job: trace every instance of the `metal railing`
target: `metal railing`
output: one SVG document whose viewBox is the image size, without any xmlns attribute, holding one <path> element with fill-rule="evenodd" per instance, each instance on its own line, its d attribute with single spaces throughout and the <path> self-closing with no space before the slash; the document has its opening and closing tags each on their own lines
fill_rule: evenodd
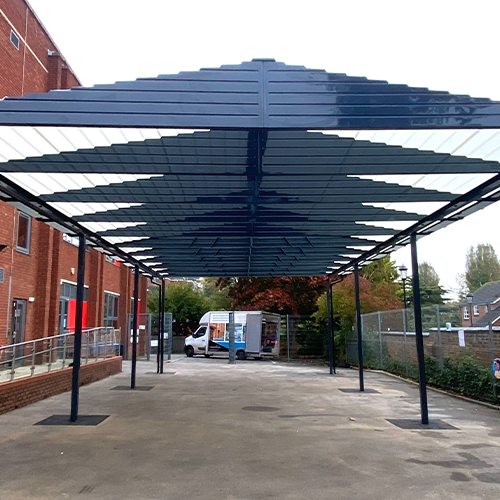
<svg viewBox="0 0 500 500">
<path fill-rule="evenodd" d="M 0 347 L 0 382 L 12 381 L 17 378 L 25 377 L 71 366 L 74 352 L 74 331 L 54 336 L 46 337 Z M 81 364 L 86 364 L 92 360 L 104 359 L 119 355 L 120 347 L 120 330 L 112 327 L 100 327 L 83 330 L 82 337 Z"/>
</svg>

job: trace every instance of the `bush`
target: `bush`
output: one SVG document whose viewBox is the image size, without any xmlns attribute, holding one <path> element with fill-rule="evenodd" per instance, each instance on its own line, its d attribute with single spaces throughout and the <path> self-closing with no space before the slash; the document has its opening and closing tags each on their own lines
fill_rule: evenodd
<svg viewBox="0 0 500 500">
<path fill-rule="evenodd" d="M 459 360 L 444 359 L 442 371 L 437 361 L 432 358 L 426 358 L 426 372 L 427 380 L 429 384 L 459 393 L 469 397 L 485 401 L 500 403 L 500 384 L 492 375 L 492 370 L 483 366 L 478 358 L 472 355 L 468 355 Z"/>
</svg>

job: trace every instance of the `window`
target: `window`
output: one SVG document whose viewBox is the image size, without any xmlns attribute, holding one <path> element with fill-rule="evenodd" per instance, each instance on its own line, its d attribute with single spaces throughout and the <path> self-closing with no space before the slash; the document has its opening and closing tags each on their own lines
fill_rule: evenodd
<svg viewBox="0 0 500 500">
<path fill-rule="evenodd" d="M 62 238 L 63 236 L 63 241 L 67 242 L 73 245 L 74 246 L 79 247 L 79 241 L 80 241 L 78 236 L 72 236 L 66 233 L 63 233 Z M 85 248 L 86 252 L 90 252 L 90 246 L 88 245 L 87 244 Z"/>
<path fill-rule="evenodd" d="M 110 263 L 114 265 L 119 267 L 120 266 L 120 262 L 116 259 L 113 257 L 109 255 L 106 255 L 105 260 Z"/>
<path fill-rule="evenodd" d="M 79 246 L 79 238 L 76 236 L 72 236 L 66 233 L 63 233 L 63 241 L 65 241 L 77 247 Z"/>
<path fill-rule="evenodd" d="M 17 250 L 23 253 L 29 254 L 30 239 L 31 217 L 19 211 L 18 218 L 17 245 Z"/>
<path fill-rule="evenodd" d="M 104 326 L 109 327 L 118 328 L 118 322 L 119 300 L 119 295 L 107 292 L 104 292 Z"/>
<path fill-rule="evenodd" d="M 473 315 L 478 317 L 479 313 L 478 305 L 474 305 L 473 308 Z"/>
<path fill-rule="evenodd" d="M 72 283 L 61 281 L 61 290 L 60 294 L 61 298 L 64 298 L 70 300 L 76 300 L 77 296 L 77 285 Z M 84 302 L 88 302 L 88 293 L 89 289 L 86 285 L 84 288 L 84 294 L 83 298 Z"/>
<path fill-rule="evenodd" d="M 469 312 L 468 307 L 464 307 L 463 318 L 464 320 L 468 320 L 469 318 Z"/>
<path fill-rule="evenodd" d="M 192 334 L 193 338 L 196 338 L 203 337 L 206 333 L 207 328 L 205 327 L 199 327 L 197 331 Z"/>
<path fill-rule="evenodd" d="M 10 35 L 10 40 L 17 50 L 19 50 L 19 46 L 20 42 L 19 38 L 15 33 L 13 30 L 11 30 Z"/>
</svg>

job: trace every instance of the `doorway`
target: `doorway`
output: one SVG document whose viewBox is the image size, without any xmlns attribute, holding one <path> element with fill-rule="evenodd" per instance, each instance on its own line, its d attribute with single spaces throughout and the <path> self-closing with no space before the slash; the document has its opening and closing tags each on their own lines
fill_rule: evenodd
<svg viewBox="0 0 500 500">
<path fill-rule="evenodd" d="M 13 299 L 12 316 L 12 322 L 11 324 L 12 328 L 11 332 L 12 344 L 16 344 L 24 342 L 25 338 L 25 329 L 26 313 L 27 301 L 22 299 Z M 16 350 L 15 354 L 16 358 L 22 357 L 24 352 L 24 346 L 19 346 Z"/>
</svg>

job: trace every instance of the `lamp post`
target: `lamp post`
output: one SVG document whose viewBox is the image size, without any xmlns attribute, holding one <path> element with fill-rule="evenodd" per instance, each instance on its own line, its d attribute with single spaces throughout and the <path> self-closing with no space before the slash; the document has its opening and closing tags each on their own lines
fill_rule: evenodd
<svg viewBox="0 0 500 500">
<path fill-rule="evenodd" d="M 466 296 L 467 302 L 469 306 L 470 318 L 471 327 L 473 327 L 473 323 L 472 314 L 473 313 L 472 308 L 473 298 L 473 294 L 469 292 Z"/>
<path fill-rule="evenodd" d="M 407 278 L 407 267 L 403 264 L 398 268 L 398 272 L 403 283 L 403 295 L 404 307 L 406 310 L 406 291 L 405 282 Z"/>
</svg>

